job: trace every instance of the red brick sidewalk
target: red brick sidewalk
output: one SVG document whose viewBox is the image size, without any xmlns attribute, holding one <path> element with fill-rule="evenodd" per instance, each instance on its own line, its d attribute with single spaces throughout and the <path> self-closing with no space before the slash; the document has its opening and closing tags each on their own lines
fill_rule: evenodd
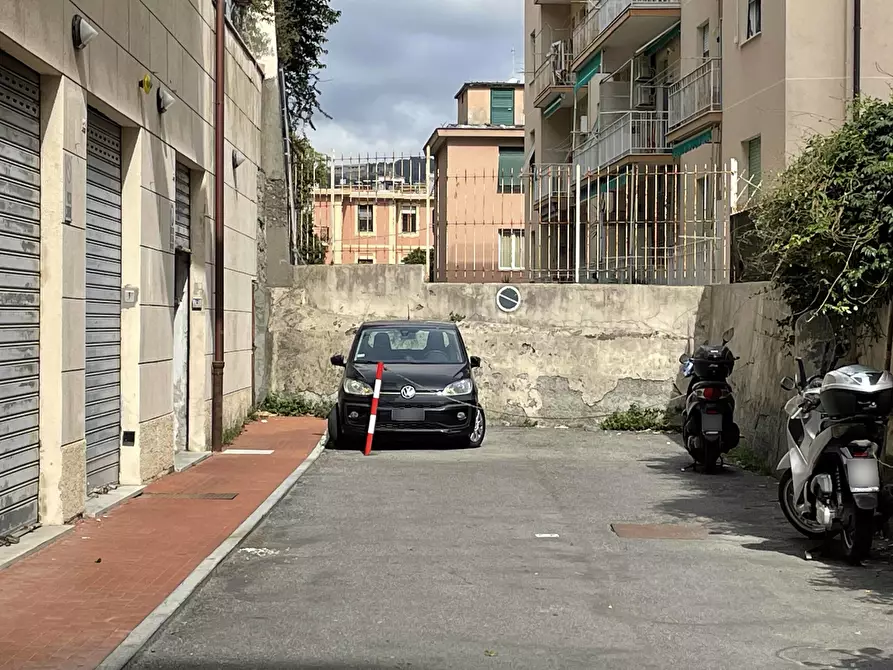
<svg viewBox="0 0 893 670">
<path fill-rule="evenodd" d="M 266 424 L 252 423 L 232 448 L 273 449 L 272 455 L 215 455 L 185 472 L 169 475 L 148 486 L 143 493 L 238 493 L 232 500 L 139 496 L 110 511 L 102 519 L 80 521 L 75 529 L 56 542 L 0 572 L 0 669 L 95 668 L 138 624 L 160 604 L 201 561 L 229 536 L 313 450 L 324 430 L 324 422 L 313 419 L 271 418 Z"/>
</svg>

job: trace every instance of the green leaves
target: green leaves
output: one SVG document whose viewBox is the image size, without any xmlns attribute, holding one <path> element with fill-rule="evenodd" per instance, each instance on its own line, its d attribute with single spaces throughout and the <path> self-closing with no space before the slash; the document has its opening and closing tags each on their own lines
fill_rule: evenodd
<svg viewBox="0 0 893 670">
<path fill-rule="evenodd" d="M 889 281 L 893 269 L 893 102 L 864 98 L 858 104 L 858 112 L 831 134 L 811 137 L 803 153 L 790 164 L 761 195 L 751 212 L 753 244 L 762 251 L 751 260 L 756 271 L 768 277 L 781 292 L 795 316 L 787 322 L 791 327 L 796 316 L 818 312 L 828 316 L 839 335 L 843 337 L 873 335 L 877 332 L 877 310 L 891 301 L 893 289 Z"/>
</svg>

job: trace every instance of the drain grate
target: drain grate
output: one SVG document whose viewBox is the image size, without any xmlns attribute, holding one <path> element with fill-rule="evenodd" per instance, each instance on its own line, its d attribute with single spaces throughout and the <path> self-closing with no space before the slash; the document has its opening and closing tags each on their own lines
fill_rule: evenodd
<svg viewBox="0 0 893 670">
<path fill-rule="evenodd" d="M 193 499 L 216 500 L 232 500 L 239 494 L 235 493 L 161 493 L 143 492 L 140 497 L 166 498 L 175 499 Z"/>
<path fill-rule="evenodd" d="M 708 534 L 704 528 L 698 525 L 672 524 L 611 524 L 612 531 L 619 537 L 631 539 L 656 539 L 679 540 L 692 540 L 705 538 Z"/>
</svg>

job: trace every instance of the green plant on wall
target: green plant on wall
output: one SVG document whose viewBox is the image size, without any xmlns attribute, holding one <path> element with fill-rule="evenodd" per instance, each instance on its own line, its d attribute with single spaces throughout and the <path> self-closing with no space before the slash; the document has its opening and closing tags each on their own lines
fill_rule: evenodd
<svg viewBox="0 0 893 670">
<path fill-rule="evenodd" d="M 314 226 L 314 209 L 313 188 L 319 186 L 325 186 L 329 181 L 325 157 L 314 149 L 307 138 L 292 134 L 291 147 L 295 179 L 295 205 L 298 221 L 298 228 L 296 244 L 297 262 L 307 264 L 321 264 L 325 262 L 326 248 Z"/>
<path fill-rule="evenodd" d="M 797 318 L 814 314 L 827 315 L 840 338 L 877 335 L 877 310 L 892 301 L 893 293 L 893 100 L 863 99 L 857 103 L 849 120 L 832 133 L 811 137 L 804 149 L 757 199 L 752 212 L 752 240 L 760 251 L 752 261 L 768 276 L 792 309 L 792 316 L 782 323 L 792 328 Z"/>
</svg>

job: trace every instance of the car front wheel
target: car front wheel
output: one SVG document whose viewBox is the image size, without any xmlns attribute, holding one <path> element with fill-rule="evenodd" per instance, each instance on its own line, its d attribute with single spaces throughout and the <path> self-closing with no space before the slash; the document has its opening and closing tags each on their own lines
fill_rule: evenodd
<svg viewBox="0 0 893 670">
<path fill-rule="evenodd" d="M 327 426 L 327 438 L 325 447 L 328 449 L 336 449 L 340 447 L 339 442 L 341 438 L 341 434 L 338 416 L 338 407 L 336 403 L 331 410 L 328 417 Z"/>
<path fill-rule="evenodd" d="M 484 439 L 486 432 L 486 420 L 484 412 L 482 408 L 478 408 L 475 412 L 475 416 L 472 431 L 467 439 L 466 446 L 469 448 L 476 448 L 480 447 Z"/>
</svg>

